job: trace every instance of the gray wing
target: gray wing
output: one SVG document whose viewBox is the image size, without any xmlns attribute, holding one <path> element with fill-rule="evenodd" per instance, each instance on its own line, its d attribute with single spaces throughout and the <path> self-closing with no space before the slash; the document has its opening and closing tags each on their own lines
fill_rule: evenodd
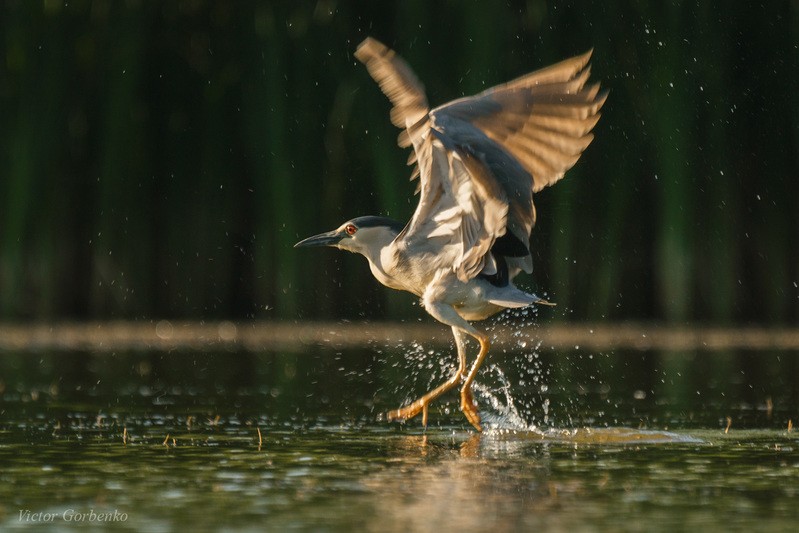
<svg viewBox="0 0 799 533">
<path fill-rule="evenodd" d="M 512 155 L 533 178 L 533 191 L 537 192 L 561 179 L 566 171 L 574 165 L 593 138 L 591 131 L 601 116 L 599 112 L 607 97 L 607 91 L 600 92 L 598 83 L 585 86 L 591 71 L 588 64 L 592 51 L 585 53 L 521 77 L 508 83 L 494 87 L 472 97 L 463 98 L 434 109 L 431 114 L 435 117 L 435 124 L 455 137 L 467 123 L 477 128 Z"/>
<path fill-rule="evenodd" d="M 574 164 L 592 139 L 591 130 L 599 118 L 599 111 L 607 96 L 606 92 L 600 93 L 598 84 L 586 87 L 590 52 L 535 72 L 468 98 L 456 100 L 421 116 L 427 104 L 420 84 L 404 61 L 378 42 L 368 38 L 356 52 L 393 103 L 392 122 L 405 130 L 399 141 L 401 146 L 412 144 L 415 152 L 408 163 L 418 163 L 413 176 L 420 175 L 420 201 L 412 219 L 399 237 L 409 242 L 429 241 L 439 251 L 437 260 L 450 265 L 461 280 L 466 281 L 480 274 L 497 272 L 494 252 L 507 257 L 509 268 L 532 271 L 532 261 L 529 251 L 529 236 L 535 221 L 533 193 L 557 181 Z"/>
<path fill-rule="evenodd" d="M 429 129 L 429 108 L 423 86 L 405 61 L 393 51 L 375 39 L 367 38 L 356 48 L 355 57 L 365 64 L 369 73 L 389 99 L 393 105 L 390 116 L 393 124 L 403 130 L 398 139 L 398 143 L 401 148 L 413 145 L 413 137 L 418 137 Z M 408 164 L 413 164 L 416 160 L 414 151 L 409 159 Z M 415 170 L 414 177 L 419 173 Z"/>
</svg>

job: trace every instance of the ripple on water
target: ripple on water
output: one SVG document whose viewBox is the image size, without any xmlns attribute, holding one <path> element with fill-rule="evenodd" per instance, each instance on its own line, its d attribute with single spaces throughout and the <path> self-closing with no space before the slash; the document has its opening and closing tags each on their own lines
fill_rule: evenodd
<svg viewBox="0 0 799 533">
<path fill-rule="evenodd" d="M 569 429 L 546 428 L 548 429 L 527 428 L 523 430 L 515 429 L 493 428 L 486 430 L 486 436 L 510 437 L 514 439 L 533 440 L 545 442 L 604 445 L 611 444 L 620 444 L 703 443 L 704 441 L 691 435 L 681 434 L 666 431 L 646 430 L 618 427 L 596 428 L 589 427 Z"/>
</svg>

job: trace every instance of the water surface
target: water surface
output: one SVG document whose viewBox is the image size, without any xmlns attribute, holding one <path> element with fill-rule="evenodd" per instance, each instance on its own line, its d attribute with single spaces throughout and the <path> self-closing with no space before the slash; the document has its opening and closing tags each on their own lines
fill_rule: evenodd
<svg viewBox="0 0 799 533">
<path fill-rule="evenodd" d="M 548 530 L 560 531 L 793 530 L 799 514 L 799 432 L 788 427 L 797 421 L 797 353 L 784 353 L 563 353 L 529 350 L 495 354 L 481 374 L 477 395 L 489 431 L 477 435 L 458 413 L 456 394 L 434 405 L 426 432 L 415 419 L 404 425 L 386 423 L 380 414 L 414 397 L 445 376 L 452 364 L 448 353 L 416 347 L 380 346 L 364 350 L 287 353 L 5 353 L 0 356 L 0 530 L 116 528 L 127 530 L 423 531 Z"/>
</svg>

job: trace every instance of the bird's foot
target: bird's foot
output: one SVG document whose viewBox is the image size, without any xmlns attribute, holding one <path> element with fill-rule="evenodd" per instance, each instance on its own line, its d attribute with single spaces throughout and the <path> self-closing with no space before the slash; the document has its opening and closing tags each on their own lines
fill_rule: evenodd
<svg viewBox="0 0 799 533">
<path fill-rule="evenodd" d="M 449 380 L 408 405 L 399 409 L 387 413 L 387 419 L 390 421 L 398 421 L 403 422 L 422 413 L 422 424 L 426 429 L 428 421 L 428 404 L 445 392 L 456 386 L 461 381 L 461 372 L 459 372 Z"/>
<path fill-rule="evenodd" d="M 461 390 L 461 410 L 464 414 L 469 422 L 473 425 L 478 432 L 482 432 L 481 422 L 481 418 L 474 400 L 472 391 L 470 386 Z"/>
<path fill-rule="evenodd" d="M 420 413 L 422 413 L 422 423 L 425 428 L 427 427 L 429 398 L 423 397 L 406 406 L 396 410 L 391 411 L 387 413 L 387 419 L 390 421 L 396 421 L 403 422 L 418 415 Z"/>
</svg>

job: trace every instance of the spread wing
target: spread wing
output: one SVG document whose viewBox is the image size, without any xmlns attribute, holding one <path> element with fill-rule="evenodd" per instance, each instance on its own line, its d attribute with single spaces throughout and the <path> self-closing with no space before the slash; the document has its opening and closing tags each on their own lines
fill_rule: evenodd
<svg viewBox="0 0 799 533">
<path fill-rule="evenodd" d="M 600 91 L 598 84 L 588 85 L 590 52 L 537 71 L 474 96 L 460 99 L 430 111 L 421 85 L 405 62 L 382 44 L 370 38 L 360 45 L 356 53 L 393 104 L 392 122 L 404 130 L 399 139 L 400 146 L 413 145 L 414 151 L 408 164 L 417 163 L 412 177 L 420 176 L 420 201 L 412 219 L 398 238 L 411 242 L 416 240 L 435 241 L 439 260 L 450 265 L 463 282 L 482 273 L 496 273 L 498 256 L 505 258 L 510 268 L 532 271 L 532 259 L 529 252 L 529 236 L 535 222 L 534 193 L 562 178 L 592 140 L 591 130 L 599 119 L 599 112 L 608 94 Z"/>
<path fill-rule="evenodd" d="M 472 97 L 462 98 L 433 110 L 437 125 L 456 131 L 464 123 L 472 124 L 513 156 L 534 179 L 533 191 L 537 192 L 561 179 L 566 171 L 574 165 L 593 138 L 591 131 L 601 116 L 599 112 L 607 97 L 607 91 L 600 92 L 599 83 L 585 86 L 590 74 L 589 61 L 592 51 L 528 74 L 508 83 L 494 87 Z"/>
<path fill-rule="evenodd" d="M 429 108 L 423 86 L 405 61 L 393 51 L 375 39 L 367 38 L 358 47 L 354 56 L 365 65 L 369 73 L 378 83 L 381 89 L 393 105 L 390 116 L 393 124 L 403 130 L 399 135 L 398 143 L 401 148 L 413 145 L 413 139 L 424 133 L 429 127 Z M 414 151 L 408 161 L 409 165 L 417 162 Z M 413 176 L 418 175 L 418 169 Z"/>
</svg>

